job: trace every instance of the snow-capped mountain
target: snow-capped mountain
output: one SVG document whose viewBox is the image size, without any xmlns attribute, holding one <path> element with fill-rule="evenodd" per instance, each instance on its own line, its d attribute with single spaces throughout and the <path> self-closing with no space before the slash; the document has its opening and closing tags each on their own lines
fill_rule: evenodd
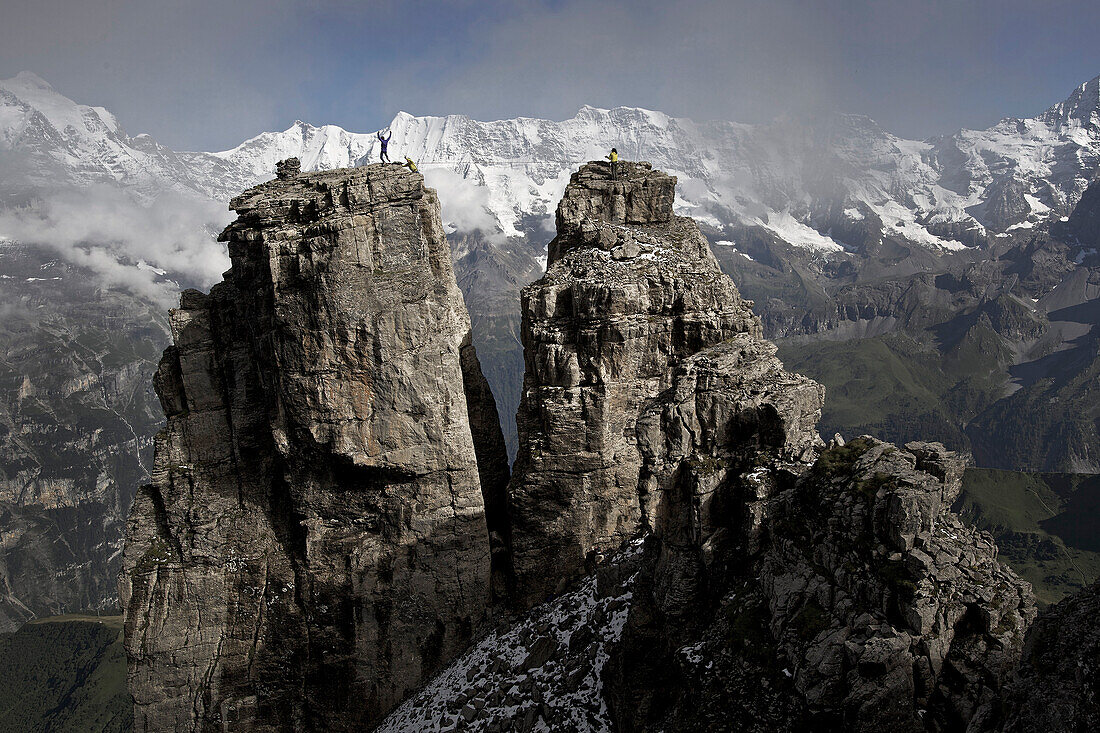
<svg viewBox="0 0 1100 733">
<path fill-rule="evenodd" d="M 12 78 L 0 81 L 0 153 L 3 157 L 4 178 L 3 191 L 12 193 L 31 188 L 56 189 L 67 185 L 84 186 L 107 183 L 121 185 L 146 204 L 163 191 L 203 191 L 202 182 L 194 177 L 194 168 L 187 154 L 179 154 L 159 144 L 148 135 L 128 136 L 114 116 L 104 108 L 78 104 L 58 93 L 46 82 L 31 72 L 23 72 Z"/>
<path fill-rule="evenodd" d="M 526 118 L 481 123 L 464 116 L 415 117 L 401 112 L 391 123 L 391 155 L 410 155 L 428 173 L 447 171 L 446 185 L 472 185 L 484 191 L 478 202 L 491 213 L 496 228 L 506 236 L 521 236 L 525 219 L 550 217 L 570 174 L 581 162 L 603 156 L 615 146 L 625 158 L 646 160 L 680 177 L 679 210 L 718 227 L 732 223 L 761 226 L 794 245 L 830 250 L 846 246 L 829 235 L 827 211 L 856 222 L 869 213 L 876 215 L 892 235 L 935 248 L 957 249 L 962 244 L 943 233 L 946 226 L 994 233 L 1056 215 L 1065 216 L 1080 197 L 1100 159 L 1100 127 L 1097 123 L 1097 78 L 1081 86 L 1070 98 L 1032 119 L 1006 119 L 986 131 L 967 130 L 924 142 L 892 136 L 866 117 L 839 115 L 808 124 L 785 121 L 753 126 L 727 122 L 700 123 L 638 108 L 582 108 L 574 118 L 559 122 Z M 333 126 L 317 128 L 299 122 L 283 133 L 266 133 L 217 156 L 239 172 L 241 182 L 268 177 L 276 160 L 297 153 L 307 169 L 322 169 L 374 161 L 379 149 L 373 134 L 357 135 Z M 1012 222 L 987 213 L 986 200 L 1006 193 L 1019 199 Z"/>
<path fill-rule="evenodd" d="M 572 170 L 585 160 L 601 158 L 614 146 L 625 159 L 644 159 L 680 177 L 678 209 L 719 229 L 731 224 L 763 227 L 795 246 L 841 251 L 849 244 L 832 231 L 873 214 L 887 234 L 934 248 L 959 249 L 959 231 L 998 233 L 1049 217 L 1067 215 L 1084 190 L 1100 158 L 1097 78 L 1080 86 L 1064 101 L 1033 118 L 1003 120 L 989 130 L 968 130 L 926 141 L 907 140 L 890 134 L 866 117 L 839 115 L 807 122 L 779 121 L 762 125 L 694 121 L 636 108 L 602 109 L 584 106 L 571 120 L 553 121 L 528 118 L 482 122 L 464 116 L 416 117 L 400 112 L 387 127 L 392 131 L 391 157 L 411 156 L 444 195 L 445 214 L 457 228 L 479 228 L 503 238 L 530 234 L 532 223 L 547 223 Z M 354 133 L 332 125 L 317 127 L 299 121 L 285 131 L 264 133 L 230 150 L 211 153 L 170 151 L 147 135 L 129 137 L 106 109 L 75 104 L 30 73 L 0 82 L 0 147 L 23 165 L 26 183 L 72 184 L 111 181 L 148 199 L 163 190 L 193 192 L 220 202 L 244 188 L 271 176 L 276 160 L 297 155 L 307 171 L 375 162 L 380 148 L 374 132 Z M 445 202 L 461 201 L 466 211 Z"/>
</svg>

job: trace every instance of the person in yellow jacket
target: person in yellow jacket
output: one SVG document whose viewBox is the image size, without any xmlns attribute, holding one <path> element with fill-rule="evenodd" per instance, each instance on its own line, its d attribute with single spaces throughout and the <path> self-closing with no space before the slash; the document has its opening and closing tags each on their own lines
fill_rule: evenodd
<svg viewBox="0 0 1100 733">
<path fill-rule="evenodd" d="M 618 163 L 619 159 L 616 147 L 612 148 L 610 154 L 606 157 L 609 159 L 612 178 L 618 178 Z"/>
<path fill-rule="evenodd" d="M 405 162 L 404 166 L 409 168 L 411 172 L 418 172 L 417 166 L 413 160 L 409 157 L 405 156 Z"/>
</svg>

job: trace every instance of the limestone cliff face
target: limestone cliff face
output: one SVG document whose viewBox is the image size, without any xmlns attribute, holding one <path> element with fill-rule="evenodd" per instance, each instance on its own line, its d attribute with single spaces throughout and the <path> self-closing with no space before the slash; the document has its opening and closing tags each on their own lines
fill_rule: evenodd
<svg viewBox="0 0 1100 733">
<path fill-rule="evenodd" d="M 239 218 L 223 232 L 233 266 L 207 296 L 188 290 L 171 316 L 174 342 L 161 361 L 155 384 L 169 423 L 157 439 L 153 483 L 140 491 L 132 511 L 120 585 L 138 730 L 345 730 L 374 722 L 467 644 L 490 604 L 490 523 L 502 523 L 507 465 L 496 412 L 470 342 L 470 323 L 453 275 L 436 196 L 418 174 L 383 165 L 300 175 L 293 160 L 280 166 L 279 177 L 232 200 Z"/>
<path fill-rule="evenodd" d="M 637 420 L 648 402 L 670 387 L 673 371 L 686 357 L 740 334 L 760 335 L 760 323 L 727 276 L 723 274 L 693 220 L 671 214 L 676 179 L 642 164 L 622 163 L 615 179 L 606 164 L 589 163 L 574 174 L 557 211 L 558 236 L 550 243 L 548 273 L 522 292 L 525 369 L 524 390 L 517 418 L 520 447 L 509 491 L 517 597 L 521 605 L 535 603 L 562 589 L 597 554 L 612 549 L 648 525 L 639 485 L 644 460 L 636 434 Z"/>
<path fill-rule="evenodd" d="M 156 381 L 169 423 L 158 439 L 154 479 L 134 504 L 122 583 L 138 727 L 151 730 L 349 729 L 372 725 L 453 657 L 458 659 L 382 724 L 382 730 L 656 730 L 985 731 L 1010 718 L 1004 697 L 1035 609 L 1029 586 L 1000 564 L 991 538 L 964 525 L 949 509 L 959 490 L 962 462 L 939 444 L 910 443 L 903 449 L 866 437 L 824 445 L 816 430 L 825 395 L 821 385 L 783 369 L 750 306 L 719 268 L 694 222 L 671 214 L 675 179 L 641 164 L 588 164 L 575 174 L 561 202 L 547 275 L 522 291 L 526 379 L 519 414 L 519 455 L 510 483 L 495 408 L 469 341 L 469 323 L 454 281 L 434 195 L 417 175 L 379 166 L 304 176 L 285 165 L 279 178 L 233 201 L 240 218 L 226 230 L 234 267 L 208 297 L 189 291 L 171 318 L 176 344 L 165 353 Z M 554 596 L 553 601 L 469 645 L 492 600 L 507 600 L 522 609 Z"/>
</svg>

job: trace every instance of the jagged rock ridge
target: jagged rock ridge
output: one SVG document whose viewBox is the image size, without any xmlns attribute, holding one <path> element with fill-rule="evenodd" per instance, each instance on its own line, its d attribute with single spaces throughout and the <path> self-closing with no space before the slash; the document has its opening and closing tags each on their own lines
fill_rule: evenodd
<svg viewBox="0 0 1100 733">
<path fill-rule="evenodd" d="M 170 424 L 158 439 L 154 481 L 136 501 L 121 588 L 128 606 L 127 644 L 139 726 L 163 730 L 367 727 L 442 670 L 424 691 L 382 723 L 384 730 L 537 730 L 583 722 L 591 730 L 984 730 L 993 724 L 1035 608 L 1029 585 L 999 564 L 991 537 L 966 527 L 948 509 L 959 489 L 961 460 L 938 444 L 912 443 L 902 449 L 868 438 L 825 445 L 816 432 L 825 390 L 810 379 L 784 371 L 750 306 L 719 268 L 694 222 L 671 214 L 675 180 L 643 164 L 587 164 L 574 177 L 561 204 L 548 274 L 523 292 L 526 372 L 519 459 L 504 496 L 503 444 L 469 342 L 469 324 L 453 279 L 435 201 L 418 176 L 382 167 L 304 175 L 288 164 L 279 177 L 233 201 L 240 219 L 226 230 L 234 267 L 208 297 L 190 291 L 172 317 L 176 346 L 167 351 L 156 381 Z M 491 605 L 492 588 L 520 609 L 551 599 L 531 615 L 473 643 Z"/>
<path fill-rule="evenodd" d="M 405 705 L 383 730 L 536 730 L 566 718 L 566 708 L 578 704 L 594 711 L 601 696 L 609 711 L 590 719 L 591 730 L 883 730 L 953 730 L 986 720 L 1020 651 L 1024 630 L 1036 611 L 1029 586 L 997 562 L 992 538 L 966 527 L 948 509 L 959 488 L 962 460 L 938 444 L 911 443 L 905 450 L 868 438 L 825 446 L 815 431 L 825 393 L 818 383 L 785 371 L 732 282 L 720 274 L 692 221 L 671 216 L 672 179 L 643 165 L 625 165 L 616 179 L 604 164 L 587 164 L 575 175 L 558 210 L 558 230 L 547 275 L 524 291 L 524 343 L 528 370 L 520 416 L 520 453 L 509 489 L 518 605 L 537 603 L 586 573 L 629 579 L 629 596 L 609 581 L 604 596 L 629 605 L 621 635 L 582 701 L 569 696 L 574 654 L 588 642 L 563 644 L 558 625 L 537 620 L 573 616 L 575 603 L 555 599 L 535 610 L 521 632 L 500 636 L 511 666 L 492 662 L 493 651 L 480 647 L 431 684 L 431 703 Z M 516 700 L 514 690 L 532 679 L 542 680 L 537 701 Z M 615 554 L 630 539 L 641 539 L 642 553 Z"/>
<path fill-rule="evenodd" d="M 575 174 L 557 211 L 558 235 L 549 245 L 550 265 L 546 276 L 522 291 L 525 364 L 524 391 L 518 415 L 520 447 L 509 492 L 513 530 L 514 563 L 519 597 L 524 605 L 543 600 L 579 574 L 594 554 L 609 551 L 647 526 L 637 487 L 643 461 L 634 432 L 642 406 L 669 387 L 673 368 L 693 353 L 742 333 L 760 335 L 759 322 L 718 265 L 693 220 L 671 214 L 675 179 L 641 164 L 622 163 L 615 179 L 606 164 L 590 163 Z"/>
<path fill-rule="evenodd" d="M 209 295 L 187 290 L 171 317 L 174 341 L 163 357 L 155 381 L 169 424 L 158 436 L 152 484 L 140 490 L 132 512 L 120 586 L 138 730 L 358 729 L 375 721 L 467 645 L 490 605 L 490 521 L 499 522 L 507 465 L 495 410 L 471 344 L 469 319 L 455 281 L 436 196 L 418 175 L 389 165 L 302 175 L 293 161 L 279 167 L 279 177 L 232 200 L 239 218 L 224 231 L 233 267 Z"/>
</svg>

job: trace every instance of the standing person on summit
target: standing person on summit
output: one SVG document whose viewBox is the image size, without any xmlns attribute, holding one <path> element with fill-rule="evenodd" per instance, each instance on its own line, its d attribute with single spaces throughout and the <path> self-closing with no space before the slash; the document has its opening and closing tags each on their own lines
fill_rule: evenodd
<svg viewBox="0 0 1100 733">
<path fill-rule="evenodd" d="M 386 130 L 385 137 L 382 130 L 377 133 L 377 137 L 381 145 L 380 156 L 380 162 L 385 163 L 389 163 L 391 162 L 388 155 L 388 143 L 392 135 L 392 131 Z"/>
<path fill-rule="evenodd" d="M 617 150 L 616 148 L 612 148 L 611 152 L 607 157 L 610 161 L 610 165 L 611 175 L 613 179 L 618 178 L 618 162 L 619 160 Z"/>
</svg>

